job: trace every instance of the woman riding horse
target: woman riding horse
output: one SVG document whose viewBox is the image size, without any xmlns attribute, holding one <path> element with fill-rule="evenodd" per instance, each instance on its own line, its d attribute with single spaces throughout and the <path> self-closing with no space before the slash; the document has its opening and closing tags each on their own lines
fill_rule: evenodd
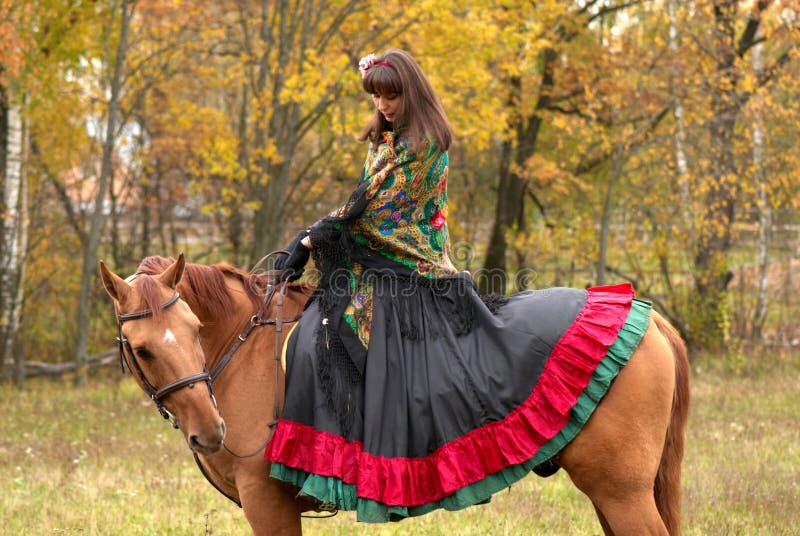
<svg viewBox="0 0 800 536">
<path fill-rule="evenodd" d="M 483 502 L 545 462 L 556 469 L 562 449 L 576 437 L 638 345 L 650 324 L 650 304 L 635 299 L 630 286 L 522 292 L 504 299 L 481 300 L 468 273 L 459 273 L 451 261 L 447 219 L 448 150 L 453 136 L 446 114 L 422 70 L 408 53 L 396 49 L 360 60 L 363 88 L 372 98 L 376 111 L 361 137 L 369 143 L 363 174 L 348 202 L 295 237 L 274 265 L 292 279 L 298 278 L 312 254 L 321 279 L 316 293 L 288 339 L 285 407 L 264 457 L 271 463 L 270 476 L 296 486 L 299 496 L 314 498 L 323 506 L 356 511 L 360 521 L 383 522 L 423 514 L 437 508 L 458 509 Z"/>
</svg>

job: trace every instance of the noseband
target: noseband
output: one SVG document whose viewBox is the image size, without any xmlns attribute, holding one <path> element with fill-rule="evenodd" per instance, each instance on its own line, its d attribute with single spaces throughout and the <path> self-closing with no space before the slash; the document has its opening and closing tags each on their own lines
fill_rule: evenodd
<svg viewBox="0 0 800 536">
<path fill-rule="evenodd" d="M 124 363 L 128 362 L 128 367 L 132 372 L 134 368 L 147 394 L 155 404 L 160 414 L 171 423 L 174 428 L 179 428 L 179 424 L 174 415 L 167 410 L 163 403 L 163 399 L 171 393 L 185 387 L 193 388 L 195 383 L 202 381 L 206 383 L 213 403 L 217 407 L 211 384 L 211 377 L 205 364 L 202 372 L 197 373 L 178 379 L 159 388 L 155 388 L 149 381 L 144 373 L 128 340 L 122 333 L 123 322 L 146 318 L 154 315 L 150 309 L 136 312 L 117 314 L 118 328 L 118 335 L 117 340 L 119 345 L 120 363 L 124 371 Z M 160 309 L 164 310 L 175 304 L 180 299 L 177 290 L 168 301 L 161 305 Z M 126 359 L 126 350 L 129 357 Z M 134 367 L 130 366 L 131 361 Z"/>
</svg>

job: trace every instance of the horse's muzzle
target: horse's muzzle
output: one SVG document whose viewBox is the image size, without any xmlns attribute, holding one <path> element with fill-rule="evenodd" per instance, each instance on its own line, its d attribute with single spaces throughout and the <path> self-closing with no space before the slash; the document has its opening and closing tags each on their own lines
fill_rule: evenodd
<svg viewBox="0 0 800 536">
<path fill-rule="evenodd" d="M 221 421 L 214 433 L 206 436 L 200 434 L 196 434 L 189 436 L 188 441 L 190 449 L 194 452 L 205 456 L 213 454 L 219 450 L 222 446 L 226 431 L 226 426 L 224 421 Z"/>
</svg>

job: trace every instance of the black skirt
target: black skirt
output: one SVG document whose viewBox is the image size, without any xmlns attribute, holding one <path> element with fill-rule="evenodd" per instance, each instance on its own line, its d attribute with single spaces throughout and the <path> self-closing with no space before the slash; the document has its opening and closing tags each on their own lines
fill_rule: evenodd
<svg viewBox="0 0 800 536">
<path fill-rule="evenodd" d="M 459 509 L 486 500 L 556 454 L 576 435 L 640 341 L 649 320 L 649 305 L 634 299 L 630 285 L 584 289 L 557 288 L 519 293 L 489 306 L 478 296 L 468 275 L 461 275 L 425 283 L 393 277 L 375 277 L 369 348 L 363 357 L 354 356 L 346 374 L 330 374 L 331 363 L 322 363 L 318 349 L 326 328 L 318 304 L 312 301 L 287 343 L 286 399 L 282 416 L 265 454 L 271 465 L 271 476 L 294 484 L 304 493 L 347 510 L 358 510 L 358 520 L 380 522 L 423 514 L 436 508 Z"/>
</svg>

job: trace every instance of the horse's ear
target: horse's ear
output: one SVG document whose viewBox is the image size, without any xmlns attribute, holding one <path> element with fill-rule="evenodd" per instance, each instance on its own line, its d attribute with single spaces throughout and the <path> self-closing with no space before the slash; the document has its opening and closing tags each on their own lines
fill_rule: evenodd
<svg viewBox="0 0 800 536">
<path fill-rule="evenodd" d="M 171 288 L 175 289 L 182 277 L 185 266 L 185 258 L 183 253 L 181 253 L 176 261 L 161 273 L 158 277 L 161 283 Z"/>
<path fill-rule="evenodd" d="M 104 288 L 111 298 L 122 304 L 129 297 L 131 290 L 131 286 L 124 280 L 109 270 L 102 260 L 99 263 L 99 271 Z"/>
</svg>

